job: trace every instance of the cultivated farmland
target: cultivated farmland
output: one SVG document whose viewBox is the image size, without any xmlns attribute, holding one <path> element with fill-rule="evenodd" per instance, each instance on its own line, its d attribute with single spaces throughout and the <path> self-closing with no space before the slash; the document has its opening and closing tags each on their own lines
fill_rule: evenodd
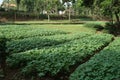
<svg viewBox="0 0 120 80">
<path fill-rule="evenodd" d="M 114 42 L 111 42 L 114 40 L 114 36 L 109 34 L 95 34 L 95 31 L 91 29 L 91 32 L 85 32 L 86 30 L 90 31 L 90 30 L 81 26 L 79 28 L 84 29 L 82 30 L 75 31 L 69 30 L 73 27 L 68 28 L 67 28 L 68 24 L 66 27 L 60 27 L 64 25 L 59 26 L 59 31 L 55 26 L 50 29 L 48 28 L 50 27 L 44 27 L 29 25 L 22 26 L 20 25 L 16 25 L 12 26 L 1 26 L 0 29 L 0 49 L 1 51 L 0 56 L 3 50 L 4 51 L 4 55 L 7 55 L 6 64 L 7 62 L 7 72 L 11 72 L 6 74 L 9 76 L 7 77 L 11 76 L 9 80 L 16 80 L 14 79 L 21 80 L 28 80 L 26 79 L 33 80 L 84 80 L 93 80 L 93 79 L 98 80 L 105 79 L 103 80 L 108 80 L 119 79 L 120 78 L 119 67 L 120 69 L 119 62 L 120 64 L 119 53 L 120 53 L 119 48 L 120 44 L 119 43 L 120 39 L 116 38 Z M 78 24 L 77 27 L 76 27 L 72 29 L 78 28 Z M 109 74 L 105 73 L 108 72 Z M 66 29 L 68 30 L 63 30 Z M 103 62 L 105 61 L 106 63 Z"/>
</svg>

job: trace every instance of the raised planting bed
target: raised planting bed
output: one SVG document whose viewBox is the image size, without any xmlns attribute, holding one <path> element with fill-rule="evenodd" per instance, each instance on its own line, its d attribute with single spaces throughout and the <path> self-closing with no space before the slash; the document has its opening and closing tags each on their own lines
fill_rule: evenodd
<svg viewBox="0 0 120 80">
<path fill-rule="evenodd" d="M 119 80 L 120 78 L 120 38 L 116 38 L 112 43 L 98 54 L 97 54 L 93 57 L 87 62 L 79 66 L 75 71 L 75 72 L 72 73 L 69 79 L 70 80 Z"/>
<path fill-rule="evenodd" d="M 70 71 L 70 66 L 72 66 L 80 62 L 84 62 L 82 61 L 89 56 L 93 55 L 96 53 L 94 52 L 100 49 L 100 48 L 111 42 L 113 36 L 105 34 L 101 34 L 97 35 L 93 35 L 79 39 L 75 40 L 73 40 L 64 44 L 59 45 L 57 46 L 53 46 L 48 48 L 44 48 L 39 50 L 36 49 L 20 53 L 16 53 L 9 56 L 7 60 L 8 66 L 15 69 L 16 68 L 21 68 L 21 72 L 23 76 L 27 76 L 31 77 L 32 76 L 43 77 L 47 75 L 48 76 L 58 76 L 56 75 L 60 72 L 66 72 L 66 73 Z"/>
</svg>

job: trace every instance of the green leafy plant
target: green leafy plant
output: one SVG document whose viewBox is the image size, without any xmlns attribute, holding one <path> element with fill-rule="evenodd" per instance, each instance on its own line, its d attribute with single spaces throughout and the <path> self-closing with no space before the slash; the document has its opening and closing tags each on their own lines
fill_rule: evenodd
<svg viewBox="0 0 120 80">
<path fill-rule="evenodd" d="M 42 36 L 47 36 L 61 34 L 66 34 L 69 32 L 66 32 L 58 30 L 49 30 L 41 28 L 35 28 L 27 26 L 25 27 L 20 26 L 20 28 L 18 28 L 19 26 L 12 27 L 14 28 L 8 26 L 8 27 L 3 28 L 2 30 L 2 27 L 0 31 L 3 32 L 4 32 L 5 37 L 11 40 L 12 39 L 13 40 L 18 39 L 22 39 L 31 37 Z"/>
<path fill-rule="evenodd" d="M 89 28 L 93 28 L 99 31 L 104 29 L 104 28 L 101 24 L 97 23 L 88 23 L 84 24 L 84 26 Z"/>
<path fill-rule="evenodd" d="M 120 78 L 120 57 L 119 59 L 120 55 L 120 38 L 115 38 L 117 39 L 113 42 L 107 47 L 98 54 L 97 54 L 87 62 L 82 65 L 81 65 L 75 70 L 76 71 L 72 73 L 70 77 L 70 80 L 94 80 L 92 79 L 97 80 L 119 80 Z"/>
<path fill-rule="evenodd" d="M 90 35 L 92 34 L 78 33 L 80 34 L 73 34 L 61 35 L 47 36 L 41 36 L 43 37 L 40 36 L 28 38 L 15 40 L 9 41 L 7 43 L 7 50 L 5 50 L 9 53 L 13 53 L 24 52 L 24 51 L 37 48 L 38 49 L 40 49 L 44 47 L 54 46 L 60 44 L 70 41 L 75 39 L 79 39 Z"/>
<path fill-rule="evenodd" d="M 100 48 L 105 45 L 111 41 L 112 37 L 111 35 L 103 34 L 101 35 L 90 35 L 92 36 L 82 38 L 77 40 L 73 40 L 64 44 L 62 44 L 58 46 L 49 47 L 48 49 L 44 48 L 45 49 L 36 50 L 32 50 L 20 53 L 15 54 L 17 53 L 11 55 L 7 60 L 8 63 L 12 68 L 19 67 L 17 68 L 22 67 L 22 74 L 27 75 L 32 75 L 36 74 L 40 77 L 46 75 L 48 73 L 52 75 L 53 76 L 55 75 L 62 70 L 69 71 L 69 67 L 72 65 L 77 64 L 75 63 L 83 61 L 84 57 L 85 59 L 86 57 L 94 54 L 94 51 L 99 50 L 99 48 Z"/>
<path fill-rule="evenodd" d="M 105 29 L 108 33 L 110 33 L 116 35 L 120 34 L 120 26 L 119 28 L 120 24 L 120 23 L 114 22 L 116 23 L 109 22 L 107 24 L 106 22 Z"/>
</svg>

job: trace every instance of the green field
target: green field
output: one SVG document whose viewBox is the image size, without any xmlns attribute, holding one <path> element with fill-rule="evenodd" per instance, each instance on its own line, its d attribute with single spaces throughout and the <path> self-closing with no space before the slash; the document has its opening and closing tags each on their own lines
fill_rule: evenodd
<svg viewBox="0 0 120 80">
<path fill-rule="evenodd" d="M 72 24 L 66 25 L 62 24 L 56 25 L 49 24 L 47 25 L 1 25 L 0 30 L 1 31 L 5 32 L 3 31 L 5 30 L 12 31 L 25 30 L 30 30 L 34 28 L 34 29 L 38 29 L 51 30 L 59 30 L 67 32 L 73 32 L 71 33 L 76 32 L 93 32 L 94 34 L 95 30 L 88 28 L 83 27 L 83 24 L 79 25 L 70 25 Z M 4 28 L 3 29 L 3 27 L 4 27 Z M 19 27 L 19 28 L 18 29 L 18 27 Z"/>
<path fill-rule="evenodd" d="M 120 0 L 0 0 L 0 80 L 120 80 Z"/>
<path fill-rule="evenodd" d="M 1 47 L 0 45 L 0 50 L 6 49 L 5 50 L 5 52 L 8 53 L 6 63 L 7 61 L 7 66 L 10 72 L 7 72 L 7 75 L 11 76 L 10 78 L 13 80 L 17 79 L 18 80 L 39 80 L 52 80 L 95 80 L 103 80 L 101 79 L 108 80 L 116 80 L 120 78 L 120 65 L 119 67 L 120 61 L 120 54 L 119 48 L 120 44 L 119 42 L 120 38 L 115 38 L 115 42 L 112 42 L 114 37 L 113 35 L 103 33 L 99 34 L 97 34 L 95 29 L 91 28 L 85 27 L 81 24 L 82 25 L 63 25 L 65 24 L 57 25 L 50 25 L 46 24 L 48 25 L 1 25 L 0 28 L 0 44 L 3 46 L 5 45 L 5 47 Z M 6 44 L 7 45 L 3 44 L 6 39 Z M 103 60 L 105 60 L 106 64 L 105 64 Z M 90 60 L 88 58 L 92 57 Z M 108 72 L 109 74 L 105 73 Z M 2 37 L 4 36 L 5 38 Z M 98 53 L 100 54 L 95 54 Z"/>
</svg>

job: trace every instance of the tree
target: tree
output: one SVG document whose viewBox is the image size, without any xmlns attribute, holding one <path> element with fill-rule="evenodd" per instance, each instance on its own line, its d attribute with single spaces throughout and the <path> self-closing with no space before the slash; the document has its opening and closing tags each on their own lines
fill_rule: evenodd
<svg viewBox="0 0 120 80">
<path fill-rule="evenodd" d="M 69 19 L 70 22 L 71 18 L 71 9 L 73 5 L 71 4 L 75 3 L 75 0 L 63 0 L 63 4 L 65 4 L 67 9 L 69 10 L 69 15 L 68 13 Z"/>
<path fill-rule="evenodd" d="M 25 7 L 27 12 L 34 12 L 35 2 L 34 0 L 22 0 L 23 2 L 22 3 Z"/>
<path fill-rule="evenodd" d="M 115 21 L 120 23 L 120 18 L 119 14 L 120 12 L 120 5 L 119 7 L 120 3 L 120 0 L 105 0 L 100 3 L 102 10 L 103 8 L 103 13 L 104 15 L 108 15 L 111 16 L 112 20 L 113 18 L 114 14 L 116 18 L 116 20 Z"/>
<path fill-rule="evenodd" d="M 76 9 L 78 10 L 79 16 L 81 13 L 82 12 L 84 11 L 81 9 L 84 9 L 82 5 L 83 1 L 84 0 L 77 0 L 76 3 Z"/>
<path fill-rule="evenodd" d="M 47 11 L 48 19 L 48 23 L 50 20 L 50 14 L 52 7 L 52 0 L 46 0 L 46 6 L 45 10 Z"/>
<path fill-rule="evenodd" d="M 39 14 L 43 12 L 44 8 L 45 4 L 44 6 L 44 1 L 42 0 L 35 0 L 34 11 L 34 12 L 37 16 L 37 19 L 39 19 Z"/>
<path fill-rule="evenodd" d="M 101 5 L 101 9 L 103 10 L 103 14 L 106 16 L 107 14 L 111 19 L 112 23 L 113 24 L 108 26 L 110 26 L 109 31 L 115 35 L 119 35 L 120 33 L 120 0 L 105 0 L 103 1 L 102 1 L 100 5 Z"/>
<path fill-rule="evenodd" d="M 94 6 L 95 8 L 98 7 L 97 9 L 99 10 L 99 14 L 100 12 L 102 16 L 107 17 L 111 20 L 109 22 L 111 23 L 107 23 L 107 25 L 105 26 L 110 27 L 108 29 L 110 33 L 115 34 L 113 35 L 117 35 L 120 34 L 120 5 L 119 7 L 120 3 L 120 0 L 95 0 L 94 2 Z M 96 13 L 98 13 L 97 11 Z"/>
<path fill-rule="evenodd" d="M 84 16 L 88 15 L 86 16 L 91 16 L 94 11 L 94 6 L 93 8 L 94 0 L 77 0 L 77 5 L 76 3 L 77 7 L 77 8 L 79 12 L 79 14 L 86 15 Z"/>
<path fill-rule="evenodd" d="M 49 23 L 50 19 L 50 14 L 52 13 L 53 14 L 56 7 L 58 8 L 59 2 L 58 0 L 45 0 L 44 3 L 45 7 L 44 10 L 47 11 L 48 21 Z M 56 10 L 57 10 L 57 9 L 56 8 Z"/>
<path fill-rule="evenodd" d="M 9 6 L 10 2 L 9 0 L 3 0 L 3 4 L 6 9 L 9 10 Z"/>
<path fill-rule="evenodd" d="M 21 0 L 16 0 L 17 5 L 17 9 L 19 12 L 19 8 Z"/>
</svg>

